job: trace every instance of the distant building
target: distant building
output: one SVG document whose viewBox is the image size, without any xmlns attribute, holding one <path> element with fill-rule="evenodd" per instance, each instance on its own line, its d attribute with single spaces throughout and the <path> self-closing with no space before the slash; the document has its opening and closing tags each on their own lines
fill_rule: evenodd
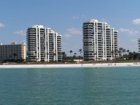
<svg viewBox="0 0 140 105">
<path fill-rule="evenodd" d="M 26 59 L 26 45 L 24 44 L 19 44 L 11 43 L 13 44 L 2 45 L 1 43 L 0 48 L 0 61 L 25 61 Z"/>
<path fill-rule="evenodd" d="M 28 60 L 31 61 L 39 62 L 40 61 L 44 61 L 48 62 L 53 61 L 60 61 L 62 60 L 61 47 L 61 35 L 60 35 L 56 32 L 54 31 L 50 28 L 45 27 L 41 25 L 35 25 L 30 28 L 28 28 L 27 33 L 27 50 Z"/>
<path fill-rule="evenodd" d="M 140 53 L 140 39 L 139 37 L 138 44 L 138 49 L 139 51 L 138 52 Z"/>
<path fill-rule="evenodd" d="M 93 60 L 97 61 L 106 60 L 110 60 L 115 59 L 118 54 L 117 53 L 118 47 L 117 40 L 117 36 L 118 32 L 113 28 L 109 27 L 111 26 L 105 22 L 101 22 L 95 19 L 91 19 L 91 20 L 84 23 L 83 24 L 83 44 L 84 60 L 87 61 Z"/>
</svg>

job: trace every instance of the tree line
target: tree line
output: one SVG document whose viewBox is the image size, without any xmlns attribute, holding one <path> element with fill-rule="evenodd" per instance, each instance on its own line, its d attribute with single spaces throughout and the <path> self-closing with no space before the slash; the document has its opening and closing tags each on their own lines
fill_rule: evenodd
<svg viewBox="0 0 140 105">
<path fill-rule="evenodd" d="M 140 53 L 139 52 L 131 51 L 127 49 L 125 49 L 121 47 L 119 49 L 114 52 L 117 53 L 118 56 L 115 57 L 115 61 L 133 61 L 140 60 Z M 72 50 L 69 50 L 69 55 L 68 57 L 64 51 L 63 53 L 63 61 L 73 62 L 74 59 L 83 59 L 83 51 L 84 50 L 81 49 L 77 50 L 79 52 L 77 53 Z"/>
</svg>

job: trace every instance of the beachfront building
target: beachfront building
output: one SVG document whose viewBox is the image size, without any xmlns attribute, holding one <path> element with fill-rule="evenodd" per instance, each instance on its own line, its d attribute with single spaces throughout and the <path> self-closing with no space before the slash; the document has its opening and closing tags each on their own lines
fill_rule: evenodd
<svg viewBox="0 0 140 105">
<path fill-rule="evenodd" d="M 32 26 L 33 27 L 27 29 L 27 53 L 28 61 L 33 61 L 38 62 L 43 61 L 47 62 L 54 61 L 60 61 L 62 60 L 61 47 L 61 35 L 56 32 L 50 28 L 45 27 L 41 25 L 36 25 Z"/>
<path fill-rule="evenodd" d="M 92 19 L 88 21 L 83 23 L 83 44 L 84 60 L 86 61 L 90 61 L 94 60 L 97 61 L 108 60 L 112 60 L 116 58 L 118 54 L 117 53 L 118 50 L 117 37 L 118 32 L 107 23 L 105 22 L 101 22 L 95 19 Z"/>
<path fill-rule="evenodd" d="M 138 44 L 138 51 L 140 54 L 140 39 L 139 37 Z"/>
<path fill-rule="evenodd" d="M 25 61 L 26 59 L 26 45 L 24 44 L 20 44 L 13 43 L 9 44 L 3 45 L 1 43 L 0 48 L 0 60 L 1 62 L 6 61 Z"/>
</svg>

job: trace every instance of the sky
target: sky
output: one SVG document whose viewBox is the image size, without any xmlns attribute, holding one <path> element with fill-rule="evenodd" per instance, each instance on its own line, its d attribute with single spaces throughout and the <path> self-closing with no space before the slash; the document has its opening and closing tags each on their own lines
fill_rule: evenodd
<svg viewBox="0 0 140 105">
<path fill-rule="evenodd" d="M 68 55 L 70 50 L 73 50 L 73 52 L 78 54 L 78 50 L 82 48 L 82 23 L 93 18 L 98 20 L 101 21 L 106 22 L 109 24 L 118 31 L 118 46 L 127 49 L 131 51 L 138 51 L 138 38 L 140 38 L 140 0 L 0 0 L 0 43 L 7 44 L 12 43 L 10 42 L 15 42 L 19 43 L 26 42 L 26 32 L 27 28 L 32 26 L 35 25 L 43 25 L 51 28 L 57 32 L 62 35 L 62 48 Z"/>
</svg>

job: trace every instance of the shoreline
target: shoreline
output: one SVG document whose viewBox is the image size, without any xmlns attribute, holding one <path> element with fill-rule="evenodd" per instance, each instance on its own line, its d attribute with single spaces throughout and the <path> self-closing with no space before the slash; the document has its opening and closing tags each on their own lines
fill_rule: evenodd
<svg viewBox="0 0 140 105">
<path fill-rule="evenodd" d="M 132 62 L 130 63 L 95 63 L 81 64 L 6 64 L 0 65 L 0 69 L 3 68 L 94 68 L 109 67 L 140 67 L 140 62 Z"/>
</svg>

